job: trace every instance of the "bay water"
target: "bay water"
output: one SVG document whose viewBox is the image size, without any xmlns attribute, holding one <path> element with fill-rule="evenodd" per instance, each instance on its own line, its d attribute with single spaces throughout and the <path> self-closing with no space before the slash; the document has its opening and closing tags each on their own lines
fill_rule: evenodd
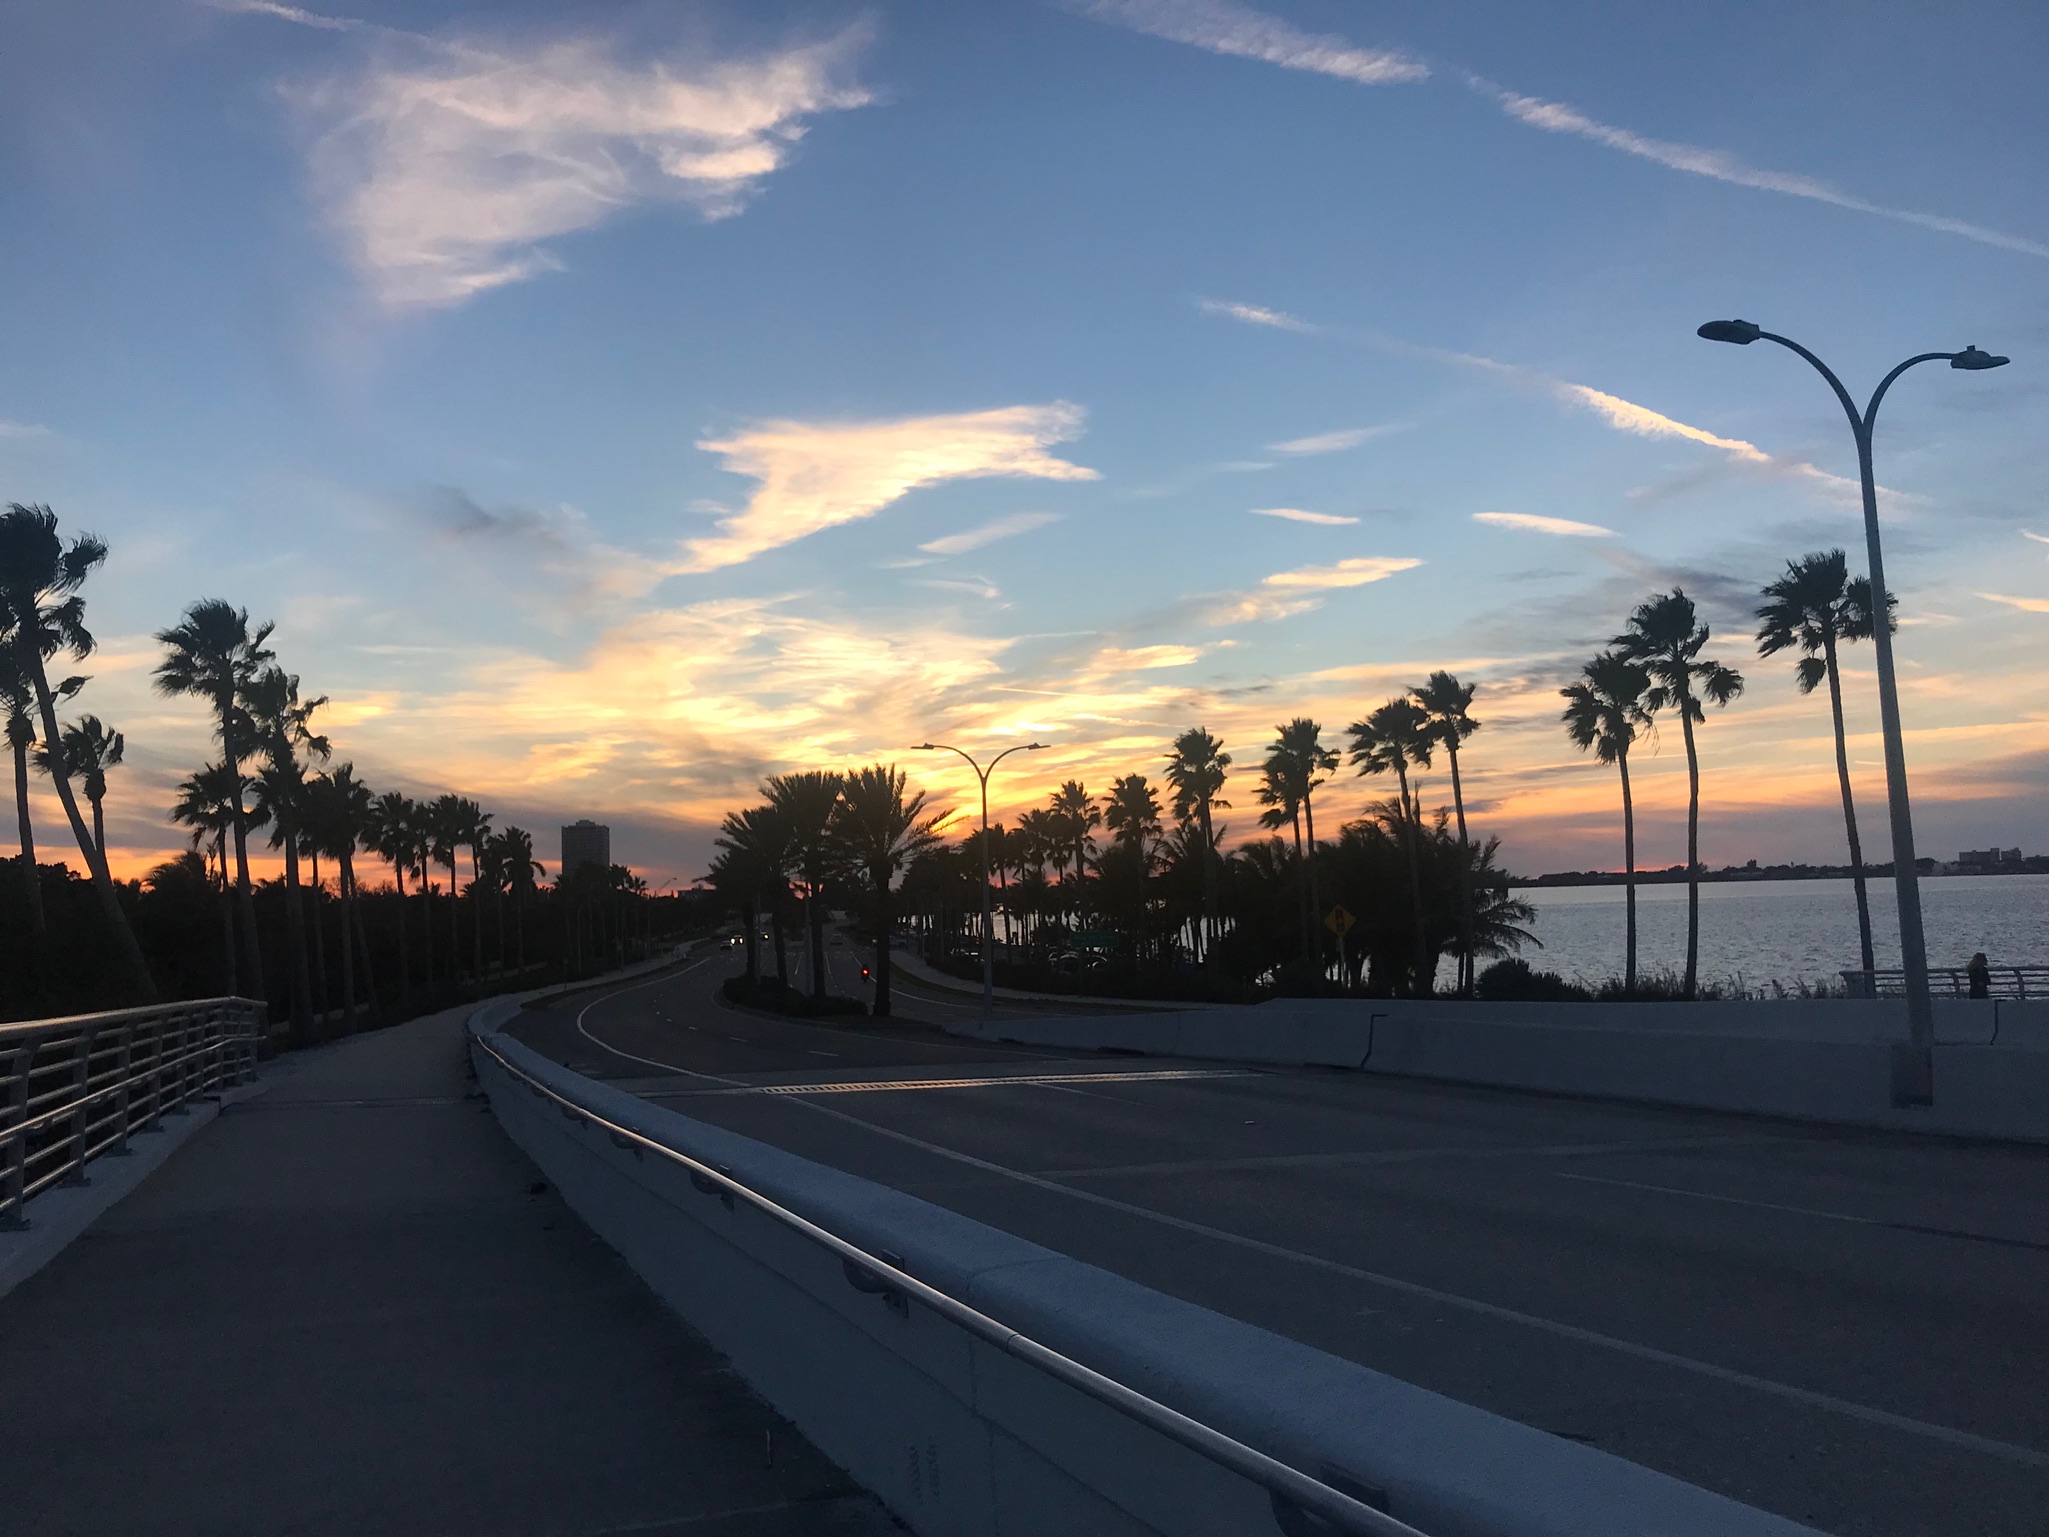
<svg viewBox="0 0 2049 1537">
<path fill-rule="evenodd" d="M 1700 975 L 1754 991 L 1776 982 L 1790 990 L 1800 983 L 1836 983 L 1840 972 L 1860 965 L 1853 883 L 1849 879 L 1704 883 L 1700 888 Z M 1963 967 L 1978 950 L 1994 965 L 2049 965 L 2049 875 L 1926 877 L 1919 883 L 1930 967 Z M 1591 984 L 1623 973 L 1625 956 L 1625 891 L 1618 886 L 1521 888 L 1513 893 L 1538 909 L 1530 928 L 1542 945 L 1521 952 L 1532 967 Z M 1638 887 L 1639 972 L 1684 972 L 1687 892 L 1684 884 Z M 1867 878 L 1876 962 L 1881 970 L 1901 966 L 1894 883 L 1888 876 Z"/>
</svg>

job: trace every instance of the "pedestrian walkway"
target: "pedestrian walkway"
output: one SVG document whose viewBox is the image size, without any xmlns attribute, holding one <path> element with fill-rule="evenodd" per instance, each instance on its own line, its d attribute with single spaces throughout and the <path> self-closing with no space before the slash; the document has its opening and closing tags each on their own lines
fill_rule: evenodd
<svg viewBox="0 0 2049 1537">
<path fill-rule="evenodd" d="M 774 1414 L 573 1215 L 504 1136 L 468 1080 L 458 1010 L 274 1063 L 267 1092 L 230 1109 L 0 1305 L 0 1529 L 9 1533 L 219 1537 L 244 1534 L 590 1537 L 631 1532 L 646 1537 L 865 1537 L 899 1530 L 885 1512 Z"/>
</svg>

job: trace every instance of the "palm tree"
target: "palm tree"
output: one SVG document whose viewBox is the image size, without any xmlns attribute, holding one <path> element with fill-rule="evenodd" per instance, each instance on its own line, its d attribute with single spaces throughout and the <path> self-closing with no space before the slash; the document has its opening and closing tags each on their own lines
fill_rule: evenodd
<svg viewBox="0 0 2049 1537">
<path fill-rule="evenodd" d="M 514 907 L 516 966 L 524 970 L 523 916 L 524 907 L 535 891 L 536 877 L 545 877 L 545 868 L 534 858 L 532 835 L 523 829 L 508 825 L 495 839 L 506 884 L 512 895 Z"/>
<path fill-rule="evenodd" d="M 1261 826 L 1277 831 L 1283 827 L 1292 827 L 1295 851 L 1294 882 L 1297 898 L 1297 926 L 1302 955 L 1307 956 L 1310 950 L 1308 892 L 1302 834 L 1302 803 L 1299 791 L 1284 761 L 1271 755 L 1262 763 L 1260 784 L 1256 792 L 1256 801 L 1264 808 L 1258 820 Z"/>
<path fill-rule="evenodd" d="M 1837 651 L 1841 643 L 1872 639 L 1875 622 L 1869 577 L 1848 579 L 1845 552 L 1839 548 L 1789 561 L 1785 575 L 1762 589 L 1767 602 L 1757 610 L 1759 654 L 1764 657 L 1797 647 L 1802 655 L 1795 675 L 1801 693 L 1812 693 L 1824 679 L 1829 687 L 1837 766 L 1858 918 L 1862 968 L 1868 975 L 1875 967 L 1864 867 L 1850 779 Z M 1897 627 L 1890 614 L 1896 600 L 1887 595 L 1888 627 Z"/>
<path fill-rule="evenodd" d="M 1393 698 L 1348 729 L 1352 744 L 1350 759 L 1362 775 L 1375 775 L 1391 771 L 1396 775 L 1410 877 L 1417 963 L 1416 984 L 1424 992 L 1434 989 L 1426 938 L 1417 837 L 1420 820 L 1420 789 L 1412 796 L 1408 773 L 1409 766 L 1430 767 L 1436 737 L 1425 709 L 1411 697 Z"/>
<path fill-rule="evenodd" d="M 10 643 L 16 669 L 27 682 L 39 713 L 45 746 L 62 741 L 55 711 L 58 695 L 83 685 L 51 687 L 45 662 L 63 650 L 82 661 L 96 645 L 84 622 L 84 603 L 79 591 L 89 574 L 106 559 L 106 545 L 86 534 L 65 546 L 57 533 L 57 518 L 47 507 L 12 504 L 0 518 L 0 634 Z M 105 855 L 90 836 L 62 759 L 53 764 L 52 781 L 88 869 L 127 990 L 145 1002 L 155 1002 L 155 987 L 112 880 Z"/>
<path fill-rule="evenodd" d="M 1616 764 L 1620 771 L 1625 837 L 1626 939 L 1625 995 L 1634 996 L 1637 968 L 1637 934 L 1633 812 L 1628 756 L 1640 728 L 1648 730 L 1652 721 L 1644 703 L 1651 679 L 1642 665 L 1613 650 L 1601 653 L 1583 665 L 1581 678 L 1560 692 L 1567 702 L 1563 717 L 1569 738 L 1581 751 L 1592 750 L 1599 762 Z"/>
<path fill-rule="evenodd" d="M 804 883 L 812 993 L 818 997 L 825 993 L 824 906 L 820 898 L 830 862 L 830 822 L 842 788 L 842 776 L 834 772 L 810 771 L 770 777 L 763 786 L 770 805 L 777 809 L 790 832 L 795 848 L 797 868 Z"/>
<path fill-rule="evenodd" d="M 1462 856 L 1460 865 L 1461 947 L 1459 990 L 1462 997 L 1470 996 L 1474 978 L 1475 944 L 1468 835 L 1459 762 L 1459 746 L 1481 726 L 1468 712 L 1476 686 L 1462 683 L 1448 671 L 1434 671 L 1423 686 L 1412 691 L 1412 697 L 1426 714 L 1426 730 L 1447 750 L 1454 797 L 1454 807 Z"/>
<path fill-rule="evenodd" d="M 1205 956 L 1219 924 L 1218 862 L 1213 811 L 1229 808 L 1230 803 L 1220 797 L 1232 759 L 1219 740 L 1200 726 L 1187 729 L 1174 739 L 1167 762 L 1166 776 L 1174 794 L 1174 813 L 1178 822 L 1193 822 L 1199 829 L 1202 841 Z"/>
<path fill-rule="evenodd" d="M 423 807 L 425 855 L 447 867 L 450 878 L 449 890 L 450 932 L 449 973 L 451 981 L 460 981 L 460 940 L 458 890 L 458 860 L 466 833 L 467 816 L 463 800 L 451 793 L 439 796 L 431 805 Z"/>
<path fill-rule="evenodd" d="M 1277 727 L 1277 739 L 1269 745 L 1266 766 L 1300 808 L 1306 831 L 1308 899 L 1308 912 L 1305 922 L 1305 953 L 1321 953 L 1315 941 L 1315 925 L 1322 911 L 1318 879 L 1313 804 L 1313 792 L 1338 765 L 1339 753 L 1321 743 L 1319 722 L 1299 716 Z"/>
<path fill-rule="evenodd" d="M 342 925 L 340 953 L 344 1019 L 352 1022 L 355 1016 L 355 957 L 360 949 L 365 990 L 372 1010 L 376 1008 L 375 982 L 358 902 L 352 858 L 358 846 L 365 843 L 371 834 L 373 801 L 369 787 L 356 778 L 352 763 L 344 763 L 311 782 L 309 821 L 315 847 L 326 851 L 337 863 Z"/>
<path fill-rule="evenodd" d="M 787 986 L 787 962 L 782 943 L 780 909 L 785 898 L 792 861 L 793 840 L 789 823 L 773 805 L 763 805 L 731 813 L 724 818 L 715 844 L 727 852 L 725 862 L 714 867 L 714 875 L 739 894 L 747 914 L 749 979 L 758 981 L 757 947 L 760 911 L 765 896 L 775 937 L 779 982 Z"/>
<path fill-rule="evenodd" d="M 492 817 L 474 800 L 460 798 L 457 802 L 461 841 L 470 851 L 473 876 L 470 893 L 473 934 L 474 975 L 481 980 L 483 971 L 482 916 L 478 908 L 482 871 L 481 862 L 482 850 L 490 835 Z"/>
<path fill-rule="evenodd" d="M 409 864 L 418 879 L 422 903 L 423 977 L 430 991 L 434 983 L 432 897 L 431 867 L 436 856 L 438 813 L 435 803 L 424 801 L 408 801 L 407 839 Z M 454 968 L 454 956 L 451 952 L 451 974 Z"/>
<path fill-rule="evenodd" d="M 1149 880 L 1154 858 L 1154 846 L 1163 831 L 1157 794 L 1142 774 L 1131 774 L 1115 779 L 1104 810 L 1104 823 L 1124 857 L 1121 863 L 1134 876 L 1134 961 L 1146 945 L 1147 917 L 1149 909 Z"/>
<path fill-rule="evenodd" d="M 940 844 L 937 828 L 944 815 L 927 815 L 927 795 L 922 790 L 906 798 L 906 776 L 898 768 L 877 763 L 852 772 L 845 781 L 833 821 L 833 840 L 844 866 L 869 877 L 875 897 L 876 950 L 874 1014 L 890 1015 L 891 884 L 910 861 Z"/>
<path fill-rule="evenodd" d="M 5 711 L 5 735 L 13 757 L 19 845 L 19 865 L 24 881 L 32 932 L 39 940 L 47 934 L 29 798 L 29 755 L 36 742 L 33 690 L 25 674 L 19 667 L 12 646 L 0 645 L 0 709 Z"/>
<path fill-rule="evenodd" d="M 408 994 L 410 977 L 405 909 L 405 871 L 414 862 L 415 842 L 413 829 L 418 816 L 415 804 L 400 792 L 388 791 L 376 797 L 369 806 L 364 842 L 367 848 L 390 863 L 394 871 L 398 898 L 399 994 L 402 1003 Z"/>
<path fill-rule="evenodd" d="M 232 774 L 225 763 L 206 766 L 188 777 L 178 785 L 178 798 L 170 811 L 170 821 L 190 829 L 193 849 L 201 849 L 210 837 L 218 870 L 218 903 L 221 916 L 224 951 L 224 983 L 229 996 L 238 994 L 237 960 L 228 863 L 228 845 L 241 795 L 240 776 Z"/>
<path fill-rule="evenodd" d="M 311 717 L 327 703 L 326 695 L 302 702 L 297 677 L 272 664 L 255 673 L 241 688 L 239 702 L 250 732 L 250 744 L 264 759 L 256 784 L 273 823 L 271 846 L 284 849 L 286 935 L 292 958 L 291 990 L 292 1016 L 300 1029 L 310 1029 L 313 1021 L 310 966 L 299 875 L 299 852 L 305 804 L 305 775 L 299 752 L 324 761 L 332 752 L 327 738 L 310 730 Z"/>
<path fill-rule="evenodd" d="M 1075 871 L 1074 926 L 1078 930 L 1082 924 L 1087 875 L 1087 856 L 1093 845 L 1092 830 L 1102 824 L 1102 816 L 1080 780 L 1068 780 L 1050 797 L 1050 809 L 1062 821 L 1072 853 L 1072 863 Z"/>
<path fill-rule="evenodd" d="M 1653 714 L 1668 707 L 1679 711 L 1689 773 L 1688 844 L 1688 937 L 1684 992 L 1687 1000 L 1696 997 L 1698 958 L 1698 826 L 1699 772 L 1694 726 L 1705 720 L 1704 704 L 1724 706 L 1744 688 L 1741 674 L 1718 662 L 1699 657 L 1711 633 L 1681 588 L 1646 599 L 1631 615 L 1626 630 L 1611 643 L 1630 659 L 1643 665 L 1652 682 L 1644 697 L 1644 711 Z"/>
<path fill-rule="evenodd" d="M 104 857 L 106 848 L 103 805 L 107 790 L 106 771 L 122 763 L 126 744 L 121 732 L 107 730 L 97 716 L 89 714 L 61 728 L 58 746 L 66 772 L 80 776 L 91 809 L 94 844 Z M 53 754 L 47 746 L 36 750 L 36 766 L 47 774 L 53 774 Z"/>
<path fill-rule="evenodd" d="M 246 848 L 248 818 L 240 800 L 241 766 L 255 749 L 247 742 L 238 702 L 240 691 L 274 655 L 263 645 L 275 627 L 267 622 L 250 631 L 247 612 L 216 598 L 191 604 L 178 624 L 155 635 L 168 652 L 155 671 L 155 688 L 166 696 L 190 695 L 205 699 L 215 711 L 215 729 L 236 795 L 232 828 L 242 960 L 242 980 L 247 996 L 264 997 L 263 973 Z"/>
</svg>

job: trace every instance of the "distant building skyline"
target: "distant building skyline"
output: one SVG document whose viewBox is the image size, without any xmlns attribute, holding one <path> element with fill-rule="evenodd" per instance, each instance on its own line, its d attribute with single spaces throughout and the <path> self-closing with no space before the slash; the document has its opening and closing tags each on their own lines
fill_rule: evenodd
<svg viewBox="0 0 2049 1537">
<path fill-rule="evenodd" d="M 610 845 L 611 827 L 586 818 L 560 827 L 560 872 L 566 877 L 585 864 L 594 864 L 601 870 L 609 869 L 612 862 Z"/>
</svg>

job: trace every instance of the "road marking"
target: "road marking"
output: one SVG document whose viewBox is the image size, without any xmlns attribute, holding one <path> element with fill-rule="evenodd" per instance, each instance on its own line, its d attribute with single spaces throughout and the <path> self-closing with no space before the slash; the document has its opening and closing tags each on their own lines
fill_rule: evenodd
<svg viewBox="0 0 2049 1537">
<path fill-rule="evenodd" d="M 609 1044 L 594 1035 L 585 1024 L 586 1016 L 601 1003 L 641 988 L 677 980 L 709 962 L 715 955 L 708 955 L 698 961 L 673 973 L 617 989 L 592 1000 L 576 1015 L 575 1026 L 578 1033 L 602 1050 L 629 1061 L 658 1068 L 666 1073 L 728 1084 L 734 1083 L 733 1079 L 693 1071 L 630 1053 Z"/>
<path fill-rule="evenodd" d="M 2049 1252 L 2049 1243 L 2038 1241 L 1936 1226 L 1869 1217 L 1612 1178 L 1570 1173 L 1557 1173 L 1559 1178 L 1799 1215 L 1857 1225 Z"/>
<path fill-rule="evenodd" d="M 1990 1438 L 1758 1376 L 1567 1323 L 1368 1270 L 1082 1190 L 935 1144 L 802 1097 L 792 1101 L 804 1108 L 947 1159 L 1121 1213 L 1405 1294 L 1733 1385 L 2032 1468 L 2049 1470 L 2049 1452 Z"/>
<path fill-rule="evenodd" d="M 1040 1173 L 1046 1178 L 1124 1177 L 1403 1164 L 1439 1158 L 1537 1157 L 1555 1158 L 1707 1148 L 1748 1146 L 1785 1140 L 1777 1137 L 1702 1136 L 1554 1145 L 1500 1144 L 1430 1148 L 1391 1149 L 1265 1156 L 1045 1170 Z"/>
<path fill-rule="evenodd" d="M 779 1085 L 756 1085 L 735 1089 L 703 1092 L 725 1094 L 805 1095 L 938 1090 L 1016 1085 L 1057 1087 L 1078 1083 L 1092 1083 L 1257 1077 L 1248 1071 L 1189 1069 L 1122 1073 L 1085 1073 L 1038 1075 L 1012 1075 L 963 1078 L 877 1080 Z"/>
</svg>

